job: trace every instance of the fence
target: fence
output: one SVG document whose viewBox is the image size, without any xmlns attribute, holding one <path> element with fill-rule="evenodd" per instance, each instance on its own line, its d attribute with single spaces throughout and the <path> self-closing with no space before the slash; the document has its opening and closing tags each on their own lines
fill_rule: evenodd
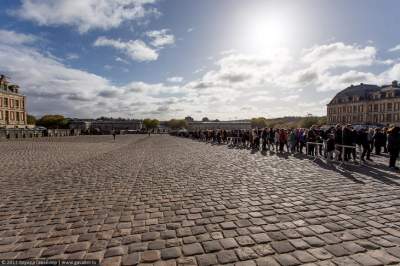
<svg viewBox="0 0 400 266">
<path fill-rule="evenodd" d="M 75 130 L 65 129 L 50 129 L 46 130 L 28 129 L 0 129 L 0 140 L 3 139 L 22 139 L 31 138 L 50 137 L 54 137 L 73 136 L 80 135 L 80 132 Z"/>
</svg>

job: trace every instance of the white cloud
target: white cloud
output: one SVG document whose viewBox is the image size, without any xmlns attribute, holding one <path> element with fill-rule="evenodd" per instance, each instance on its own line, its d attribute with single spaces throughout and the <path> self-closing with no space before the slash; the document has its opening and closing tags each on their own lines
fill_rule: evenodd
<svg viewBox="0 0 400 266">
<path fill-rule="evenodd" d="M 187 31 L 189 33 L 193 31 L 195 29 L 193 28 L 188 28 Z"/>
<path fill-rule="evenodd" d="M 121 58 L 122 57 L 117 57 L 116 56 L 115 61 L 120 62 L 127 64 L 128 64 L 130 63 L 126 60 Z"/>
<path fill-rule="evenodd" d="M 396 45 L 396 46 L 389 49 L 388 51 L 392 52 L 397 51 L 399 51 L 400 49 L 400 44 L 398 45 Z"/>
<path fill-rule="evenodd" d="M 303 55 L 294 56 L 284 49 L 274 50 L 261 54 L 248 54 L 235 51 L 224 54 L 215 63 L 214 69 L 209 69 L 196 79 L 184 83 L 182 77 L 171 77 L 166 80 L 173 83 L 157 83 L 151 84 L 140 81 L 135 81 L 117 87 L 109 79 L 81 70 L 72 68 L 64 64 L 62 59 L 58 59 L 29 46 L 29 42 L 22 41 L 17 45 L 8 43 L 0 38 L 0 61 L 8 63 L 2 65 L 2 71 L 20 85 L 23 92 L 28 95 L 28 109 L 34 113 L 62 113 L 69 116 L 86 117 L 100 116 L 143 117 L 155 116 L 159 119 L 169 119 L 173 117 L 183 117 L 189 114 L 196 114 L 213 118 L 226 119 L 236 117 L 243 118 L 257 116 L 267 116 L 272 117 L 288 115 L 324 114 L 326 102 L 337 92 L 351 84 L 366 83 L 388 84 L 392 79 L 400 79 L 400 63 L 391 65 L 383 65 L 373 56 L 369 57 L 373 66 L 379 65 L 381 72 L 366 71 L 364 65 L 356 62 L 363 56 L 347 57 L 349 61 L 345 63 L 342 57 L 336 62 L 331 58 L 323 63 L 324 67 L 315 67 L 327 58 L 319 52 L 321 56 L 314 61 L 303 60 Z M 110 46 L 132 56 L 131 41 L 125 42 L 102 37 L 96 41 L 99 46 Z M 308 52 L 325 50 L 325 48 L 312 47 Z M 365 47 L 352 46 L 357 51 L 365 51 Z M 140 60 L 155 58 L 141 55 Z M 345 66 L 356 64 L 351 70 Z M 134 59 L 138 60 L 138 54 L 134 54 Z M 116 58 L 117 61 L 125 60 Z"/>
<path fill-rule="evenodd" d="M 0 38 L 2 43 L 4 43 L 16 45 L 32 43 L 38 40 L 38 39 L 36 36 L 29 34 L 15 33 L 17 32 L 6 30 L 1 30 L 0 28 Z"/>
<path fill-rule="evenodd" d="M 176 77 L 171 77 L 167 78 L 167 81 L 173 83 L 181 83 L 183 81 L 183 77 L 175 76 Z"/>
<path fill-rule="evenodd" d="M 161 48 L 168 45 L 171 45 L 175 43 L 175 36 L 169 33 L 171 31 L 168 29 L 163 29 L 161 30 L 148 31 L 144 34 L 147 36 L 151 39 L 151 40 L 150 44 L 154 46 L 154 47 L 158 47 Z"/>
<path fill-rule="evenodd" d="M 310 64 L 315 67 L 322 69 L 332 68 L 339 67 L 347 67 L 352 68 L 362 66 L 368 66 L 374 63 L 376 55 L 376 49 L 371 46 L 362 47 L 355 45 L 347 45 L 341 42 L 326 45 L 316 46 L 310 49 L 305 50 L 302 58 L 303 62 Z"/>
<path fill-rule="evenodd" d="M 74 60 L 79 59 L 79 55 L 74 53 L 69 53 L 66 55 L 66 59 L 70 60 Z"/>
<path fill-rule="evenodd" d="M 100 37 L 94 42 L 94 46 L 109 46 L 114 48 L 124 53 L 129 56 L 132 60 L 141 62 L 146 61 L 152 61 L 157 60 L 158 56 L 157 51 L 146 45 L 147 44 L 140 40 L 131 40 L 126 42 L 120 41 L 122 40 L 109 39 L 105 37 Z"/>
<path fill-rule="evenodd" d="M 155 4 L 156 0 L 112 0 L 114 1 L 103 0 L 22 0 L 22 4 L 19 9 L 12 11 L 13 14 L 23 19 L 32 21 L 42 25 L 66 25 L 76 27 L 82 33 L 95 29 L 101 29 L 105 30 L 118 27 L 125 21 L 137 21 L 145 18 L 150 14 L 160 14 L 151 4 Z"/>
</svg>

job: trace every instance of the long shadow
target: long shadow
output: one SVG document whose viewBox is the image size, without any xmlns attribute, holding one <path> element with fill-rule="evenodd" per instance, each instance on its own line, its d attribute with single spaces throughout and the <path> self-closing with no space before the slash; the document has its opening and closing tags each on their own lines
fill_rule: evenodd
<svg viewBox="0 0 400 266">
<path fill-rule="evenodd" d="M 356 183 L 363 184 L 365 184 L 365 182 L 356 178 L 353 174 L 348 171 L 343 171 L 341 170 L 335 165 L 328 163 L 325 162 L 320 159 L 318 159 L 313 162 L 315 163 L 320 167 L 327 170 L 333 171 L 343 176 Z"/>
<path fill-rule="evenodd" d="M 378 180 L 384 183 L 392 185 L 400 186 L 400 185 L 398 182 L 391 180 L 394 179 L 399 179 L 399 176 L 397 175 L 386 172 L 384 172 L 376 168 L 369 166 L 365 165 L 363 168 L 366 172 L 362 173 L 373 178 Z"/>
</svg>

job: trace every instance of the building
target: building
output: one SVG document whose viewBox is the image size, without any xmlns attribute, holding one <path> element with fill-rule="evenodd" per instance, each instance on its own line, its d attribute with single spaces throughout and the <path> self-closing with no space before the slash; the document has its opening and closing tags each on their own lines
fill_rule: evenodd
<svg viewBox="0 0 400 266">
<path fill-rule="evenodd" d="M 188 122 L 188 129 L 189 131 L 202 130 L 212 130 L 223 129 L 227 130 L 244 129 L 251 129 L 251 123 L 248 121 L 215 121 L 211 122 L 193 121 L 192 122 Z"/>
<path fill-rule="evenodd" d="M 4 75 L 0 75 L 0 128 L 26 128 L 27 126 L 26 101 L 26 97 L 20 93 L 18 85 L 10 84 Z"/>
<path fill-rule="evenodd" d="M 366 84 L 352 85 L 337 94 L 327 106 L 327 120 L 328 124 L 346 123 L 355 124 L 366 124 L 387 125 L 391 124 L 400 125 L 400 89 L 397 81 L 393 81 L 391 85 L 378 86 Z"/>
<path fill-rule="evenodd" d="M 70 129 L 80 130 L 80 132 L 85 133 L 92 133 L 109 134 L 113 130 L 119 131 L 126 130 L 138 130 L 138 131 L 142 129 L 142 120 L 134 120 L 126 119 L 128 120 L 114 119 L 99 120 L 89 119 L 72 119 L 69 125 Z"/>
</svg>

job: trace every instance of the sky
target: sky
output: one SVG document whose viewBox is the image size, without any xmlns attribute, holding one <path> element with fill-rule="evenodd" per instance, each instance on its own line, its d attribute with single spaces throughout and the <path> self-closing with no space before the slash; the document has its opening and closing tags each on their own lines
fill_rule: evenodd
<svg viewBox="0 0 400 266">
<path fill-rule="evenodd" d="M 33 115 L 60 114 L 69 117 L 85 118 L 108 117 L 172 119 L 191 116 L 198 120 L 204 117 L 223 120 L 242 119 L 262 116 L 271 118 L 284 116 L 326 115 L 326 105 L 335 94 L 349 85 L 363 83 L 383 85 L 400 79 L 400 21 L 399 17 L 400 1 L 394 0 L 282 0 L 278 1 L 258 0 L 77 0 L 0 0 L 0 73 L 6 74 L 12 82 L 18 84 L 27 98 L 28 112 Z"/>
</svg>

